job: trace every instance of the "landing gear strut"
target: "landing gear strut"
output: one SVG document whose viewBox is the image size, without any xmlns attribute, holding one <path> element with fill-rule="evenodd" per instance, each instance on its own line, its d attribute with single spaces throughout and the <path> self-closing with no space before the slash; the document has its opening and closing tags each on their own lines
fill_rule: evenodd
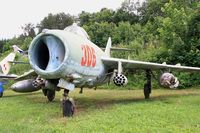
<svg viewBox="0 0 200 133">
<path fill-rule="evenodd" d="M 49 102 L 53 101 L 55 97 L 55 91 L 53 90 L 47 90 L 47 91 L 46 95 L 48 100 L 49 100 Z"/>
<path fill-rule="evenodd" d="M 152 86 L 151 83 L 151 71 L 150 70 L 146 70 L 146 75 L 147 81 L 144 86 L 144 93 L 145 99 L 149 99 L 151 91 Z"/>
<path fill-rule="evenodd" d="M 65 89 L 64 90 L 64 91 L 62 103 L 63 117 L 67 117 L 65 116 L 69 117 L 73 116 L 75 109 L 75 104 L 73 100 L 73 99 L 68 97 L 69 90 Z"/>
</svg>

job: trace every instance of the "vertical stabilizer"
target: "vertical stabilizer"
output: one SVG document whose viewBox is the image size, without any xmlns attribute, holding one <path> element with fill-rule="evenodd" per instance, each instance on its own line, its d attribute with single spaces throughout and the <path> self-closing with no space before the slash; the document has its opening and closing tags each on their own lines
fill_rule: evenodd
<svg viewBox="0 0 200 133">
<path fill-rule="evenodd" d="M 15 45 L 11 46 L 13 47 L 14 53 L 19 53 L 23 55 L 29 54 L 25 51 L 24 51 Z"/>
<path fill-rule="evenodd" d="M 112 41 L 111 43 L 111 37 L 109 37 L 107 43 L 106 47 L 105 52 L 106 57 L 110 57 L 111 48 L 112 46 L 111 45 Z"/>
<path fill-rule="evenodd" d="M 14 61 L 16 53 L 12 53 L 14 52 L 11 53 L 0 62 L 1 69 L 3 73 L 3 74 L 7 75 L 9 73 L 11 66 L 9 62 L 12 61 Z"/>
</svg>

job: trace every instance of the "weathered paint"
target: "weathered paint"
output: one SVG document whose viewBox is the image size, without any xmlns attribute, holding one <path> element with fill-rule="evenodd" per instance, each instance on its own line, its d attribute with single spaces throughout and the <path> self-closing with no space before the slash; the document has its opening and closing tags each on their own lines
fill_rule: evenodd
<svg viewBox="0 0 200 133">
<path fill-rule="evenodd" d="M 33 69 L 42 77 L 46 79 L 56 79 L 60 78 L 68 80 L 69 79 L 73 81 L 75 79 L 72 75 L 76 74 L 81 76 L 83 78 L 76 79 L 76 82 L 72 82 L 77 86 L 95 86 L 96 81 L 102 81 L 100 80 L 99 80 L 106 72 L 103 64 L 102 63 L 101 58 L 104 54 L 104 52 L 98 47 L 96 45 L 86 38 L 77 35 L 67 31 L 59 30 L 49 30 L 44 33 L 39 34 L 32 42 L 29 48 L 29 57 L 30 63 Z M 37 61 L 39 57 L 34 53 L 37 53 L 37 47 L 41 47 L 38 45 L 45 45 L 48 47 L 49 55 L 49 59 L 47 67 L 44 70 L 40 68 Z M 61 46 L 62 44 L 65 52 L 58 53 L 55 53 L 56 49 Z M 57 57 L 61 56 L 64 55 L 62 62 L 56 61 Z M 42 40 L 44 41 L 41 43 L 37 43 Z M 56 39 L 51 39 L 53 38 L 58 38 Z"/>
</svg>

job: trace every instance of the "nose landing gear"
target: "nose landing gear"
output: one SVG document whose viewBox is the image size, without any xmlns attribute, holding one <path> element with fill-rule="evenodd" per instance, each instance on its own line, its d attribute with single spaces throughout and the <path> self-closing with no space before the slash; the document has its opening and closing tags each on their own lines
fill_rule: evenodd
<svg viewBox="0 0 200 133">
<path fill-rule="evenodd" d="M 54 100 L 55 96 L 55 91 L 53 90 L 47 90 L 47 95 L 46 93 L 47 98 L 50 102 Z"/>
<path fill-rule="evenodd" d="M 63 100 L 62 98 L 61 104 L 63 113 L 63 117 L 72 117 L 74 115 L 75 109 L 75 104 L 73 100 L 73 99 L 68 97 L 69 90 L 65 89 L 64 88 Z"/>
<path fill-rule="evenodd" d="M 55 96 L 55 90 L 43 89 L 42 91 L 44 95 L 45 96 L 46 96 L 49 102 L 52 102 L 54 100 Z"/>
</svg>

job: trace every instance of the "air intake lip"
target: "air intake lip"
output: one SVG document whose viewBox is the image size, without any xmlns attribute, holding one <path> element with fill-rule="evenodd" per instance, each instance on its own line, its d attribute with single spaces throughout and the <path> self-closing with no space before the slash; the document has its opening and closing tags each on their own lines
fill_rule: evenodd
<svg viewBox="0 0 200 133">
<path fill-rule="evenodd" d="M 33 40 L 29 48 L 29 60 L 32 67 L 35 71 L 41 73 L 45 75 L 50 74 L 59 70 L 65 60 L 66 60 L 67 56 L 66 47 L 64 41 L 54 33 L 41 33 Z"/>
</svg>

